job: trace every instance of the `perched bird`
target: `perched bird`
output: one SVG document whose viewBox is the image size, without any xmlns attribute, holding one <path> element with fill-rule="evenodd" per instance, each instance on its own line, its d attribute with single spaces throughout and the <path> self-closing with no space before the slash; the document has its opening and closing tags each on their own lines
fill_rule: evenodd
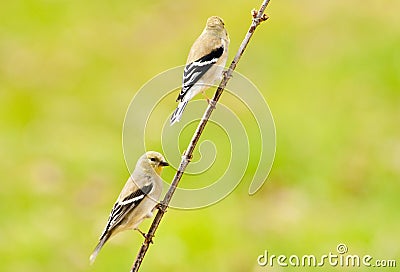
<svg viewBox="0 0 400 272">
<path fill-rule="evenodd" d="M 130 229 L 138 230 L 144 236 L 146 235 L 138 229 L 139 224 L 145 219 L 153 216 L 152 212 L 157 204 L 162 192 L 162 180 L 160 176 L 163 167 L 169 165 L 161 154 L 150 150 L 140 157 L 132 174 L 127 181 L 111 211 L 106 227 L 100 237 L 97 245 L 90 257 L 90 263 L 93 263 L 102 247 L 109 238 L 122 231 Z"/>
<path fill-rule="evenodd" d="M 183 75 L 182 89 L 176 101 L 180 101 L 176 109 L 171 117 L 170 124 L 172 125 L 180 120 L 183 112 L 187 104 L 193 97 L 201 92 L 202 92 L 205 97 L 205 90 L 213 85 L 217 80 L 221 80 L 223 70 L 227 60 L 228 52 L 229 38 L 222 19 L 216 16 L 211 16 L 207 21 L 206 26 L 202 33 L 197 39 L 192 46 L 189 53 Z"/>
</svg>

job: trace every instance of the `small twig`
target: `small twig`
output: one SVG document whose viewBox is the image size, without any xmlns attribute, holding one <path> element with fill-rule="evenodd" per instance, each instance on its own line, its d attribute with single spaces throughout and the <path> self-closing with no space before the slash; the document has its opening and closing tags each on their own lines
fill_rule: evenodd
<svg viewBox="0 0 400 272">
<path fill-rule="evenodd" d="M 271 0 L 264 0 L 259 10 L 253 10 L 252 15 L 253 19 L 251 25 L 234 58 L 227 71 L 223 73 L 223 78 L 218 87 L 213 98 L 207 108 L 183 156 L 179 167 L 174 177 L 170 187 L 163 200 L 158 207 L 158 211 L 147 234 L 134 263 L 131 272 L 136 272 L 138 271 L 146 253 L 163 216 L 183 174 L 193 155 L 194 150 L 205 127 L 221 95 L 233 73 L 251 38 L 255 30 L 260 23 L 268 19 L 268 16 L 263 13 Z"/>
</svg>

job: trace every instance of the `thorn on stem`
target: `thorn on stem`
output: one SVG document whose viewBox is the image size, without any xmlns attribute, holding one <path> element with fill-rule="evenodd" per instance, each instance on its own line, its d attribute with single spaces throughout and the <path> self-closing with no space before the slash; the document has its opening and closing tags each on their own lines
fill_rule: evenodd
<svg viewBox="0 0 400 272">
<path fill-rule="evenodd" d="M 258 13 L 259 12 L 255 9 L 252 9 L 251 13 L 253 18 L 256 18 Z"/>
<path fill-rule="evenodd" d="M 269 16 L 265 14 L 264 13 L 260 19 L 260 23 L 261 22 L 265 21 L 269 19 Z"/>
<path fill-rule="evenodd" d="M 265 14 L 262 14 L 262 16 L 258 18 L 258 15 L 259 11 L 255 9 L 254 8 L 251 12 L 253 19 L 256 19 L 254 20 L 258 23 L 257 24 L 261 22 L 265 21 L 270 18 L 269 17 L 269 16 Z"/>
<path fill-rule="evenodd" d="M 188 161 L 189 163 L 192 159 L 193 157 L 193 155 L 188 155 L 186 154 L 186 150 L 185 150 L 182 157 Z"/>
</svg>

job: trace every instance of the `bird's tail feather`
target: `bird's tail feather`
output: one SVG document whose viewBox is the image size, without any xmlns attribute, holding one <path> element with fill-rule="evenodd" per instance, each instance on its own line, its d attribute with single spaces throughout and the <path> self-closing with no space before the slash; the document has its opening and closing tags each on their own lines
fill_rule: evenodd
<svg viewBox="0 0 400 272">
<path fill-rule="evenodd" d="M 170 123 L 171 127 L 175 122 L 179 122 L 181 118 L 183 112 L 188 102 L 189 101 L 181 101 L 178 105 L 174 112 L 173 113 L 171 117 Z"/>
<path fill-rule="evenodd" d="M 107 235 L 102 236 L 99 242 L 93 252 L 90 256 L 89 261 L 90 259 L 90 261 L 91 266 L 94 262 L 101 249 L 104 245 L 107 240 L 108 240 L 110 236 L 109 234 L 105 234 Z"/>
</svg>

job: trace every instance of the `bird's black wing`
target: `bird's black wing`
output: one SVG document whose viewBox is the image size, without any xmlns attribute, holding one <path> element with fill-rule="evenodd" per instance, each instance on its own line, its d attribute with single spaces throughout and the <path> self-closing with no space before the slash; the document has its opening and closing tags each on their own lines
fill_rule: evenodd
<svg viewBox="0 0 400 272">
<path fill-rule="evenodd" d="M 149 183 L 133 192 L 129 195 L 124 198 L 121 202 L 116 202 L 113 207 L 110 214 L 107 224 L 100 238 L 100 240 L 111 230 L 120 223 L 127 213 L 131 211 L 134 208 L 139 205 L 139 203 L 143 200 L 145 196 L 151 193 L 153 189 L 153 183 Z"/>
<path fill-rule="evenodd" d="M 218 60 L 222 55 L 224 51 L 224 47 L 222 46 L 213 50 L 208 54 L 186 65 L 184 70 L 183 77 L 182 88 L 180 93 L 176 101 L 182 101 L 183 98 L 190 89 Z"/>
</svg>

